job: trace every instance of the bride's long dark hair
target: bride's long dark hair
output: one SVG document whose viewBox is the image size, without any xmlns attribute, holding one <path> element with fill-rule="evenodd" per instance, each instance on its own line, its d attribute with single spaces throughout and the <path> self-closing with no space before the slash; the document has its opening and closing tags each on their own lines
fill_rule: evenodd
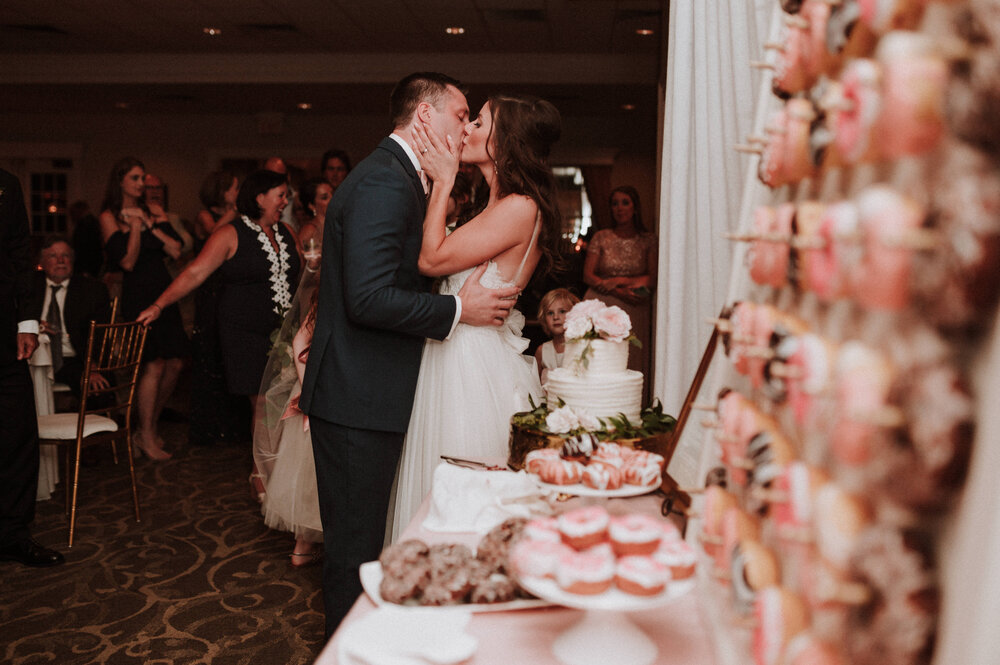
<svg viewBox="0 0 1000 665">
<path fill-rule="evenodd" d="M 558 197 L 554 175 L 548 161 L 552 146 L 561 136 L 561 116 L 555 106 L 544 100 L 529 96 L 496 95 L 489 98 L 492 121 L 491 131 L 486 143 L 489 156 L 493 159 L 496 171 L 495 185 L 499 197 L 514 194 L 527 195 L 537 204 L 542 220 L 538 243 L 543 255 L 543 261 L 549 269 L 561 265 L 559 246 L 562 235 L 562 220 L 558 205 Z M 491 140 L 496 153 L 490 150 Z"/>
</svg>

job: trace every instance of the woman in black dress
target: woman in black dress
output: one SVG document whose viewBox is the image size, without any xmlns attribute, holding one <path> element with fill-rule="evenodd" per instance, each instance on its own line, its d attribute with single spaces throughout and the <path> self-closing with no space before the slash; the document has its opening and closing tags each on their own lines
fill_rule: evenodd
<svg viewBox="0 0 1000 665">
<path fill-rule="evenodd" d="M 110 267 L 123 271 L 121 302 L 121 311 L 123 320 L 133 320 L 170 281 L 170 276 L 163 260 L 168 256 L 175 259 L 180 256 L 182 243 L 171 226 L 163 207 L 145 202 L 144 165 L 136 158 L 126 157 L 115 164 L 109 177 L 99 222 Z M 167 309 L 148 333 L 144 351 L 142 372 L 137 389 L 139 428 L 133 435 L 136 448 L 155 461 L 168 459 L 172 456 L 162 449 L 163 442 L 157 432 L 157 424 L 161 411 L 173 391 L 189 349 L 189 342 L 183 328 L 179 309 L 173 305 Z"/>
<path fill-rule="evenodd" d="M 262 170 L 253 173 L 244 181 L 237 198 L 237 207 L 240 217 L 212 233 L 201 252 L 175 280 L 137 318 L 148 326 L 158 320 L 166 308 L 193 291 L 214 273 L 218 274 L 221 287 L 218 311 L 218 326 L 227 386 L 230 393 L 247 396 L 256 403 L 271 342 L 271 336 L 280 326 L 290 306 L 294 289 L 298 282 L 301 261 L 294 232 L 279 221 L 288 201 L 285 175 Z"/>
</svg>

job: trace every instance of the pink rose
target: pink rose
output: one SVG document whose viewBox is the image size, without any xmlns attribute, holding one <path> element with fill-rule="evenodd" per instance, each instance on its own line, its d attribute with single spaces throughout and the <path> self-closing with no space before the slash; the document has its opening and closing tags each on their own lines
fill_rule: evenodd
<svg viewBox="0 0 1000 665">
<path fill-rule="evenodd" d="M 631 322 L 629 317 L 625 311 L 616 306 L 609 306 L 597 313 L 593 319 L 595 331 L 603 338 L 612 341 L 623 341 L 629 336 L 631 328 Z"/>
</svg>

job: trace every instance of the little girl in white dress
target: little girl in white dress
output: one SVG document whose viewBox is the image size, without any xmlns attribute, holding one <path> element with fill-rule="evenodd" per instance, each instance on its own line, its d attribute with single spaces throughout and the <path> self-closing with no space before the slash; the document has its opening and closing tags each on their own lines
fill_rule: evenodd
<svg viewBox="0 0 1000 665">
<path fill-rule="evenodd" d="M 578 303 L 580 299 L 568 289 L 558 288 L 547 292 L 540 301 L 537 314 L 538 321 L 543 331 L 552 338 L 540 345 L 536 351 L 535 356 L 538 366 L 541 383 L 545 384 L 548 370 L 561 367 L 565 348 L 565 316 L 574 304 Z"/>
</svg>

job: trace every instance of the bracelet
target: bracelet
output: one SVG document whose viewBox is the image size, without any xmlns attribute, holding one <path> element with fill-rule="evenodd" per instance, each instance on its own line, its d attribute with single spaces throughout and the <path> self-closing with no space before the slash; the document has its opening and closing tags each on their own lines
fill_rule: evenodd
<svg viewBox="0 0 1000 665">
<path fill-rule="evenodd" d="M 150 306 L 152 307 L 156 307 L 162 314 L 163 308 L 155 302 Z"/>
</svg>

